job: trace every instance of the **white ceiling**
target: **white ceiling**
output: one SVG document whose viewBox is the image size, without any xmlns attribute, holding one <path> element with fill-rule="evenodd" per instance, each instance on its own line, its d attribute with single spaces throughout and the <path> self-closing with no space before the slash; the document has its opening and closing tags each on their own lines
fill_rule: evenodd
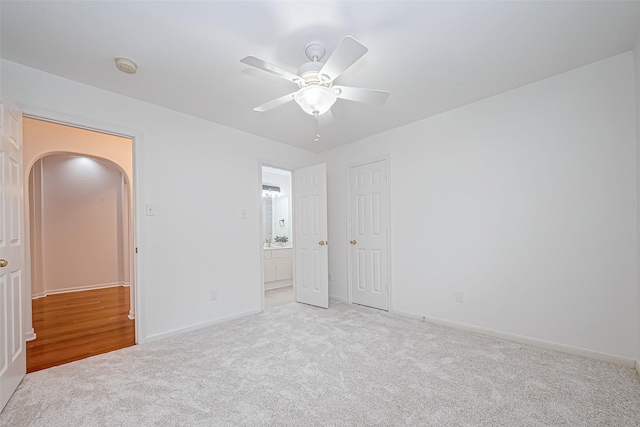
<svg viewBox="0 0 640 427">
<path fill-rule="evenodd" d="M 282 1 L 211 1 L 207 2 L 163 1 L 109 1 L 105 2 L 73 1 L 2 1 L 0 5 L 2 58 L 80 82 L 162 106 L 291 145 L 318 152 L 372 135 L 632 49 L 640 27 L 640 1 L 503 2 L 355 1 L 286 2 Z M 295 84 L 240 63 L 240 59 L 251 54 L 294 73 L 307 60 L 302 49 L 309 41 L 322 41 L 330 54 L 345 35 L 353 36 L 369 48 L 369 52 L 337 80 L 336 84 L 385 90 L 392 93 L 382 108 L 339 99 L 332 109 L 335 121 L 321 128 L 321 141 L 314 144 L 315 127 L 313 117 L 306 114 L 293 102 L 266 113 L 253 112 L 253 107 L 296 90 Z M 132 59 L 140 66 L 137 75 L 127 75 L 116 70 L 114 58 L 119 56 Z"/>
</svg>

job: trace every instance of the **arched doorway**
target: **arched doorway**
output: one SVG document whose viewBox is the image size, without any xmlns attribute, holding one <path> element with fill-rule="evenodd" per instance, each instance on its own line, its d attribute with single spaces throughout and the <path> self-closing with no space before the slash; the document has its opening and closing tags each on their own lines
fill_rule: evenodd
<svg viewBox="0 0 640 427">
<path fill-rule="evenodd" d="M 29 177 L 31 265 L 33 308 L 33 324 L 38 338 L 27 345 L 27 367 L 30 372 L 135 344 L 134 321 L 128 317 L 131 303 L 129 295 L 130 277 L 128 242 L 129 230 L 129 182 L 122 169 L 110 160 L 68 153 L 60 153 L 46 156 L 36 160 Z"/>
<path fill-rule="evenodd" d="M 132 139 L 31 118 L 24 118 L 25 147 L 25 197 L 29 270 L 33 308 L 33 320 L 36 339 L 27 343 L 28 371 L 37 370 L 135 344 L 135 314 L 133 260 L 134 238 L 133 226 Z M 69 317 L 56 319 L 47 326 L 41 322 L 58 312 Z M 64 355 L 56 356 L 55 342 L 63 342 Z M 51 331 L 51 324 L 59 325 L 63 331 Z M 65 298 L 64 308 L 54 306 Z M 29 354 L 34 356 L 29 364 Z"/>
</svg>

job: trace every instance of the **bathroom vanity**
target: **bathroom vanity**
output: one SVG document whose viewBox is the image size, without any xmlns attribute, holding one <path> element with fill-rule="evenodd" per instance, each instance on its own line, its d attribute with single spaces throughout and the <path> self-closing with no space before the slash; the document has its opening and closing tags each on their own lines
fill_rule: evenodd
<svg viewBox="0 0 640 427">
<path fill-rule="evenodd" d="M 264 273 L 265 289 L 273 289 L 283 286 L 287 286 L 291 284 L 290 280 L 293 276 L 292 272 L 293 260 L 293 247 L 279 247 L 275 246 L 268 248 L 264 248 Z"/>
</svg>

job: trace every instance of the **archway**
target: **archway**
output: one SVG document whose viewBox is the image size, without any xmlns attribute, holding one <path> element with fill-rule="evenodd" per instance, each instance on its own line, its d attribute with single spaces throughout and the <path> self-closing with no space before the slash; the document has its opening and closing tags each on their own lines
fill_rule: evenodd
<svg viewBox="0 0 640 427">
<path fill-rule="evenodd" d="M 101 158 L 68 153 L 56 153 L 41 157 L 34 163 L 29 176 L 31 275 L 33 306 L 33 324 L 38 338 L 27 345 L 27 364 L 29 372 L 135 344 L 135 327 L 128 315 L 131 307 L 130 287 L 129 242 L 130 195 L 128 178 L 122 169 L 112 161 Z"/>
<path fill-rule="evenodd" d="M 135 245 L 133 161 L 133 138 L 51 121 L 33 117 L 24 117 L 23 122 L 24 146 L 24 182 L 25 212 L 24 217 L 27 252 L 26 263 L 26 281 L 33 296 L 38 297 L 51 292 L 37 277 L 32 292 L 31 243 L 32 226 L 30 205 L 39 203 L 39 199 L 33 200 L 33 190 L 29 185 L 30 173 L 34 165 L 42 159 L 55 155 L 67 155 L 87 158 L 83 161 L 96 165 L 104 162 L 120 171 L 122 178 L 122 208 L 125 213 L 120 220 L 122 233 L 117 234 L 124 244 L 119 263 L 120 275 L 114 280 L 116 285 L 128 282 L 129 288 L 119 288 L 129 290 L 127 320 L 133 319 L 135 333 L 138 333 L 138 321 L 136 317 L 137 293 L 135 266 Z M 32 346 L 39 335 L 32 327 L 31 303 L 25 310 L 25 328 L 30 338 L 27 346 Z M 96 285 L 112 283 L 111 281 L 101 280 Z M 129 233 L 124 230 L 126 225 Z M 138 341 L 136 336 L 134 343 Z"/>
</svg>

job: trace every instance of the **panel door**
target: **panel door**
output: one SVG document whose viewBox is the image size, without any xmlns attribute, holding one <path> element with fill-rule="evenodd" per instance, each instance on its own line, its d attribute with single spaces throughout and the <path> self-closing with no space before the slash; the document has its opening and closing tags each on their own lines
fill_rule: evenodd
<svg viewBox="0 0 640 427">
<path fill-rule="evenodd" d="M 5 406 L 26 372 L 26 362 L 25 339 L 23 320 L 24 276 L 23 213 L 22 158 L 22 119 L 21 112 L 5 98 L 0 104 L 2 123 L 0 143 L 0 257 L 0 327 L 0 410 Z"/>
<path fill-rule="evenodd" d="M 385 310 L 389 309 L 388 247 L 388 210 L 387 165 L 386 159 L 376 162 L 350 168 L 350 275 L 352 302 L 358 304 Z"/>
<path fill-rule="evenodd" d="M 327 236 L 327 200 L 326 177 L 326 164 L 321 164 L 294 172 L 294 223 L 295 271 L 294 277 L 297 301 L 303 303 L 321 307 L 328 308 L 328 259 Z"/>
</svg>

